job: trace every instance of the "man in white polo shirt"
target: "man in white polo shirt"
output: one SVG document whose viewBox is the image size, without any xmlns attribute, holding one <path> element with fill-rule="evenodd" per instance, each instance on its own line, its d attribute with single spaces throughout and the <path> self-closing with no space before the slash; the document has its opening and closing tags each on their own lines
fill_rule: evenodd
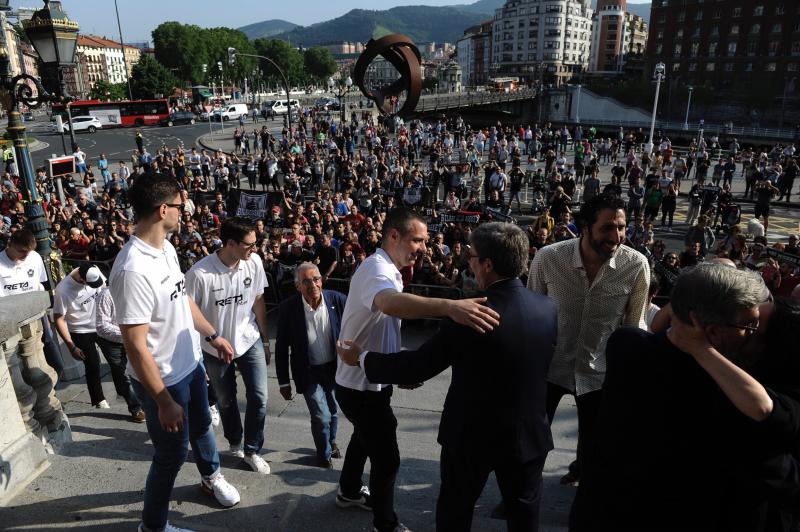
<svg viewBox="0 0 800 532">
<path fill-rule="evenodd" d="M 45 265 L 40 255 L 35 252 L 36 246 L 36 239 L 31 230 L 24 228 L 16 231 L 9 236 L 7 246 L 0 254 L 0 297 L 22 294 L 34 291 L 49 290 L 50 286 Z M 53 337 L 53 332 L 48 317 L 42 317 L 44 353 L 47 362 L 59 376 L 63 370 L 63 360 Z"/>
<path fill-rule="evenodd" d="M 186 274 L 187 291 L 205 316 L 221 335 L 233 342 L 234 364 L 219 359 L 211 345 L 203 342 L 203 356 L 206 369 L 218 397 L 218 405 L 225 436 L 234 455 L 240 457 L 256 472 L 269 475 L 270 466 L 259 454 L 263 444 L 267 405 L 267 362 L 268 344 L 266 310 L 263 297 L 267 282 L 261 258 L 253 252 L 257 243 L 255 225 L 243 218 L 233 217 L 225 220 L 221 227 L 220 235 L 224 245 L 221 249 L 197 262 Z M 243 430 L 236 394 L 236 371 L 237 367 L 245 384 L 247 402 Z"/>
<path fill-rule="evenodd" d="M 188 445 L 192 446 L 194 460 L 202 477 L 200 488 L 226 507 L 234 506 L 240 499 L 238 491 L 225 480 L 220 471 L 219 459 L 209 411 L 205 370 L 202 365 L 198 332 L 205 337 L 208 345 L 229 362 L 234 355 L 231 346 L 203 316 L 187 292 L 175 249 L 164 237 L 179 229 L 182 206 L 177 181 L 169 176 L 151 173 L 138 176 L 129 193 L 129 199 L 137 218 L 136 232 L 116 258 L 110 277 L 110 287 L 128 359 L 128 370 L 132 378 L 132 384 L 145 412 L 148 430 L 155 452 L 146 483 L 140 532 L 163 531 L 182 531 L 167 522 L 170 495 L 177 475 L 187 455 Z"/>
<path fill-rule="evenodd" d="M 400 320 L 447 316 L 461 324 L 470 326 L 483 333 L 499 324 L 497 312 L 482 305 L 486 298 L 455 300 L 428 298 L 404 293 L 400 269 L 414 263 L 418 253 L 425 252 L 428 235 L 426 222 L 416 212 L 397 207 L 388 214 L 383 224 L 383 240 L 380 248 L 364 261 L 353 276 L 343 316 L 340 339 L 353 341 L 365 350 L 395 353 L 401 351 Z M 390 405 L 392 386 L 369 382 L 362 368 L 345 365 L 339 359 L 336 377 L 336 396 L 342 411 L 355 427 L 345 455 L 336 502 L 341 507 L 358 507 L 373 511 L 374 530 L 381 532 L 401 532 L 409 530 L 397 520 L 393 503 L 394 483 L 400 460 L 396 436 L 397 422 Z M 367 457 L 371 463 L 369 489 L 361 481 Z"/>
<path fill-rule="evenodd" d="M 68 274 L 57 286 L 53 303 L 53 313 L 55 327 L 74 359 L 83 361 L 85 367 L 86 381 L 92 406 L 96 408 L 106 409 L 111 408 L 104 396 L 101 381 L 99 354 L 97 348 L 97 336 L 95 322 L 95 302 L 105 282 L 105 278 L 97 267 L 85 263 Z"/>
</svg>

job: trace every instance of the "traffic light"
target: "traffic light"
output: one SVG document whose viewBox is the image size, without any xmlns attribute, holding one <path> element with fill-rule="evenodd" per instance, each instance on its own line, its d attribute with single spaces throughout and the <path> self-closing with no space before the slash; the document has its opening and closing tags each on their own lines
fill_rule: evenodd
<svg viewBox="0 0 800 532">
<path fill-rule="evenodd" d="M 223 70 L 223 65 L 222 61 L 218 61 L 217 64 L 219 71 L 222 72 Z"/>
<path fill-rule="evenodd" d="M 202 64 L 202 71 L 203 73 L 207 73 L 207 66 L 209 65 L 205 64 Z"/>
<path fill-rule="evenodd" d="M 228 61 L 229 65 L 233 66 L 235 63 L 236 53 L 236 49 L 232 47 L 228 47 Z"/>
</svg>

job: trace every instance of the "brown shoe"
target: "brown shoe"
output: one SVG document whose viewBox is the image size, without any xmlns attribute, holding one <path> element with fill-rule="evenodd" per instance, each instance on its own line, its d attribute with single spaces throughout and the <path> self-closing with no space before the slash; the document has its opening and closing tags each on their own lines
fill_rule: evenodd
<svg viewBox="0 0 800 532">
<path fill-rule="evenodd" d="M 146 419 L 144 411 L 140 409 L 135 413 L 131 414 L 131 421 L 135 423 L 144 423 Z"/>
<path fill-rule="evenodd" d="M 335 441 L 331 445 L 332 450 L 331 454 L 331 458 L 339 459 L 343 457 L 342 456 L 339 448 Z"/>
</svg>

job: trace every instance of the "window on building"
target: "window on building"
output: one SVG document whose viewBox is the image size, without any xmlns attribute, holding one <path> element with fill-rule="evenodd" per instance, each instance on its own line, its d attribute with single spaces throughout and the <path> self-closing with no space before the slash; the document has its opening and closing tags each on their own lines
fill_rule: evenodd
<svg viewBox="0 0 800 532">
<path fill-rule="evenodd" d="M 682 50 L 682 45 L 679 43 L 674 45 L 673 54 L 674 57 L 680 57 Z"/>
<path fill-rule="evenodd" d="M 732 63 L 726 63 L 725 62 L 724 69 L 726 72 L 730 72 L 734 71 L 734 64 Z"/>
<path fill-rule="evenodd" d="M 697 21 L 699 21 L 703 19 L 703 11 L 697 11 L 694 18 Z"/>
<path fill-rule="evenodd" d="M 684 34 L 684 30 L 681 28 L 676 31 L 675 38 L 678 39 L 679 39 L 683 38 Z"/>
<path fill-rule="evenodd" d="M 772 26 L 772 33 L 781 33 L 782 31 L 782 25 L 781 23 L 777 23 Z"/>
<path fill-rule="evenodd" d="M 716 55 L 718 42 L 710 42 L 708 46 L 708 54 L 710 57 L 714 57 Z"/>
<path fill-rule="evenodd" d="M 528 32 L 528 37 L 532 39 L 538 38 L 538 30 L 532 30 Z"/>
<path fill-rule="evenodd" d="M 727 55 L 730 56 L 734 56 L 736 53 L 737 47 L 737 43 L 735 42 L 729 42 L 728 44 L 727 51 Z"/>
<path fill-rule="evenodd" d="M 780 4 L 776 6 L 775 10 L 775 14 L 778 15 L 784 15 L 785 13 L 785 8 L 783 4 Z"/>
<path fill-rule="evenodd" d="M 797 72 L 798 70 L 798 63 L 788 63 L 787 66 L 787 71 L 793 72 Z"/>
<path fill-rule="evenodd" d="M 719 25 L 717 24 L 713 25 L 712 25 L 710 29 L 710 34 L 713 35 L 719 35 Z"/>
<path fill-rule="evenodd" d="M 752 72 L 753 68 L 753 63 L 746 63 L 745 66 L 745 71 L 750 72 Z"/>
<path fill-rule="evenodd" d="M 686 15 L 685 11 L 680 11 L 677 16 L 677 20 L 678 22 L 682 22 L 685 21 Z"/>
<path fill-rule="evenodd" d="M 674 64 L 673 62 L 672 68 L 673 72 L 676 72 L 680 70 L 680 64 L 679 62 L 675 62 Z"/>
<path fill-rule="evenodd" d="M 518 28 L 523 28 L 525 27 L 525 23 L 524 19 L 520 19 L 518 22 Z"/>
<path fill-rule="evenodd" d="M 712 72 L 715 71 L 715 63 L 707 63 L 706 66 L 705 70 L 708 72 Z"/>
<path fill-rule="evenodd" d="M 691 57 L 697 57 L 699 50 L 700 43 L 698 42 L 693 42 L 691 45 L 691 52 L 690 50 Z"/>
<path fill-rule="evenodd" d="M 528 44 L 528 49 L 531 50 L 535 50 L 537 47 L 537 42 L 535 41 L 530 41 Z"/>
<path fill-rule="evenodd" d="M 716 10 L 714 13 L 713 18 L 716 19 L 720 19 L 721 17 L 721 12 L 720 10 Z"/>
<path fill-rule="evenodd" d="M 750 56 L 754 56 L 757 54 L 758 48 L 758 42 L 756 41 L 752 41 L 748 43 L 747 48 L 747 55 Z"/>
<path fill-rule="evenodd" d="M 700 36 L 700 28 L 699 26 L 695 28 L 692 34 L 692 37 L 695 38 L 699 38 Z"/>
<path fill-rule="evenodd" d="M 740 7 L 734 7 L 732 11 L 732 17 L 741 17 L 742 8 Z"/>
<path fill-rule="evenodd" d="M 655 47 L 656 52 L 655 50 L 656 55 L 660 55 L 661 54 L 663 49 L 663 45 L 659 43 Z"/>
<path fill-rule="evenodd" d="M 769 43 L 768 52 L 770 56 L 772 56 L 779 55 L 780 49 L 780 41 L 772 41 Z"/>
<path fill-rule="evenodd" d="M 793 56 L 800 56 L 800 41 L 794 41 L 791 43 L 790 54 Z"/>
<path fill-rule="evenodd" d="M 518 34 L 518 40 L 520 40 L 524 39 L 524 31 L 519 31 Z"/>
<path fill-rule="evenodd" d="M 753 12 L 753 16 L 762 16 L 764 13 L 764 7 L 763 5 L 759 5 L 754 8 Z"/>
<path fill-rule="evenodd" d="M 776 71 L 776 68 L 777 66 L 775 62 L 770 62 L 765 65 L 765 71 L 772 72 Z"/>
<path fill-rule="evenodd" d="M 660 24 L 664 24 L 666 21 L 666 15 L 664 14 L 660 14 L 656 22 Z"/>
<path fill-rule="evenodd" d="M 750 34 L 756 34 L 760 33 L 760 24 L 753 24 L 750 29 Z"/>
<path fill-rule="evenodd" d="M 735 24 L 731 26 L 730 30 L 730 34 L 733 35 L 738 35 L 739 33 L 739 25 Z"/>
</svg>

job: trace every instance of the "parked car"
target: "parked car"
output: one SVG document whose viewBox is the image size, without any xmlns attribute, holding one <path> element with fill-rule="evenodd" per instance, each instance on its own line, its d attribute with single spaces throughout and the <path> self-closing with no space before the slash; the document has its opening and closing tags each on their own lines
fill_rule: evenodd
<svg viewBox="0 0 800 532">
<path fill-rule="evenodd" d="M 23 121 L 27 122 L 31 121 L 35 121 L 35 118 L 32 112 L 29 111 L 27 112 L 22 113 L 22 117 Z"/>
<path fill-rule="evenodd" d="M 341 104 L 337 98 L 332 98 L 325 97 L 317 99 L 315 103 L 315 107 L 319 110 L 339 110 Z"/>
<path fill-rule="evenodd" d="M 163 119 L 158 124 L 162 126 L 172 127 L 173 125 L 184 124 L 195 124 L 198 117 L 195 113 L 187 111 L 179 111 L 174 113 L 167 118 Z"/>
<path fill-rule="evenodd" d="M 99 118 L 94 116 L 78 116 L 72 118 L 72 122 L 75 132 L 86 131 L 90 133 L 95 133 L 96 130 L 102 128 L 102 124 Z M 64 120 L 63 125 L 64 130 L 69 132 L 70 126 L 67 120 Z M 58 133 L 56 123 L 51 123 L 51 131 Z"/>
<path fill-rule="evenodd" d="M 272 113 L 274 115 L 286 114 L 288 110 L 288 107 L 285 100 L 272 100 L 265 102 L 264 107 L 267 111 Z M 299 101 L 295 99 L 291 99 L 289 102 L 293 110 L 298 110 L 300 106 Z"/>
</svg>

